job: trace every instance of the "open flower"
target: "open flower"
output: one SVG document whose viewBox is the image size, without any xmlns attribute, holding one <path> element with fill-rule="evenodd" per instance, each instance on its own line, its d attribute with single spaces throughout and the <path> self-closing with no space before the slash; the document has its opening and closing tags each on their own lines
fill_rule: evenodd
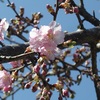
<svg viewBox="0 0 100 100">
<path fill-rule="evenodd" d="M 44 37 L 50 39 L 56 43 L 57 45 L 62 43 L 63 41 L 64 43 L 64 39 L 65 35 L 63 31 L 62 33 L 62 29 L 60 24 L 58 24 L 54 21 L 50 23 L 49 26 L 41 26 L 40 31 L 43 36 L 46 36 Z"/>
<path fill-rule="evenodd" d="M 11 76 L 10 75 L 7 71 L 3 70 L 1 71 L 0 72 L 0 89 L 9 88 L 12 84 Z"/>
<path fill-rule="evenodd" d="M 61 52 L 60 53 L 60 49 L 56 46 L 62 43 L 63 41 L 64 43 L 64 36 L 65 36 L 61 29 L 61 25 L 56 23 L 54 20 L 53 22 L 51 22 L 49 26 L 41 26 L 41 28 L 39 29 L 34 28 L 31 30 L 29 36 L 30 34 L 29 44 L 30 42 L 30 47 L 36 52 L 40 52 L 42 56 L 43 55 L 44 55 L 51 60 L 54 60 L 55 58 L 55 57 L 59 56 Z"/>
<path fill-rule="evenodd" d="M 9 24 L 10 23 L 6 22 L 6 18 L 5 18 L 1 20 L 0 25 L 0 40 L 3 40 L 4 38 L 3 30 L 4 31 L 6 31 L 8 29 L 9 25 Z"/>
</svg>

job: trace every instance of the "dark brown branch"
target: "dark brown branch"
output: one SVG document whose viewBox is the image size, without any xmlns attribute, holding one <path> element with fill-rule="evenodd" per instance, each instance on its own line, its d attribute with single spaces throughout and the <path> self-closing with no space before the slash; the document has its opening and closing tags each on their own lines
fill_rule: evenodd
<svg viewBox="0 0 100 100">
<path fill-rule="evenodd" d="M 79 24 L 80 28 L 79 26 L 80 29 L 85 29 L 82 21 L 79 14 L 76 14 L 78 20 L 80 25 Z"/>
<path fill-rule="evenodd" d="M 20 16 L 19 15 L 16 10 L 17 9 L 15 9 L 11 7 L 14 12 L 15 12 L 16 16 Z M 9 4 L 10 6 L 11 4 L 10 0 L 7 0 Z"/>
<path fill-rule="evenodd" d="M 94 28 L 86 30 L 80 31 L 74 31 L 76 32 L 66 34 L 65 39 L 65 41 L 72 39 L 70 40 L 76 41 L 76 45 L 80 45 L 84 43 L 88 43 L 97 42 L 100 40 L 100 28 L 98 27 L 99 28 Z M 10 56 L 10 59 L 12 57 L 13 59 L 13 56 L 16 56 L 24 53 L 26 48 L 29 46 L 29 45 L 28 41 L 26 44 L 22 44 L 16 45 L 7 46 L 0 48 L 0 56 Z M 67 47 L 62 47 L 62 45 L 57 46 L 62 49 L 65 48 Z M 3 61 L 2 60 L 1 58 L 1 63 L 5 62 Z M 7 61 L 8 60 L 5 61 L 6 63 Z"/>
<path fill-rule="evenodd" d="M 83 0 L 80 0 L 80 6 L 83 7 L 84 7 L 84 5 Z"/>
<path fill-rule="evenodd" d="M 98 77 L 97 64 L 97 58 L 96 45 L 95 43 L 91 43 L 91 57 L 92 65 L 92 69 L 93 75 L 97 75 Z M 99 95 L 100 91 L 100 90 L 97 86 L 97 83 L 98 81 L 95 77 L 94 80 L 93 80 L 96 93 L 97 97 L 97 100 L 100 100 L 100 93 Z"/>
<path fill-rule="evenodd" d="M 56 20 L 59 8 L 58 5 L 58 0 L 56 0 L 56 11 L 54 16 L 54 20 Z"/>
<path fill-rule="evenodd" d="M 89 29 L 80 31 L 76 31 L 71 33 L 67 33 L 65 37 L 65 41 L 70 40 L 70 39 L 74 41 L 76 41 L 77 44 L 80 45 L 84 43 L 90 43 L 96 41 L 94 42 L 98 42 L 99 39 L 100 41 L 100 27 L 96 27 L 96 28 Z"/>
<path fill-rule="evenodd" d="M 30 58 L 33 54 L 33 56 L 37 53 L 33 52 L 28 52 L 30 53 L 25 53 L 15 56 L 0 56 L 0 63 L 2 63 L 14 61 L 21 59 L 23 59 Z"/>
<path fill-rule="evenodd" d="M 90 14 L 85 10 L 87 9 L 79 8 L 80 15 L 84 17 L 85 19 L 86 20 L 91 23 L 91 24 L 95 26 L 99 26 L 100 25 L 100 21 L 96 18 L 95 18 Z"/>
<path fill-rule="evenodd" d="M 15 56 L 21 54 L 25 52 L 26 47 L 28 47 L 30 45 L 27 43 L 23 44 L 16 45 L 18 44 L 14 45 L 7 46 L 0 48 L 0 56 Z"/>
<path fill-rule="evenodd" d="M 86 9 L 80 6 L 79 9 L 79 14 L 83 17 L 84 17 L 85 20 L 89 22 L 93 25 L 95 26 L 99 26 L 100 25 L 100 21 L 96 18 L 95 18 L 90 14 L 86 11 Z M 73 6 L 77 6 L 73 0 L 71 0 L 71 5 Z"/>
</svg>

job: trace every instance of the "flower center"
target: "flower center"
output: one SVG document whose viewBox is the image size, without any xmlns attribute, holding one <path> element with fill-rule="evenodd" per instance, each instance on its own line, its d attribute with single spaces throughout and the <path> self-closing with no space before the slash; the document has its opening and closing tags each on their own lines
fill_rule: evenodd
<svg viewBox="0 0 100 100">
<path fill-rule="evenodd" d="M 48 39 L 53 39 L 53 32 L 51 28 L 49 31 L 48 29 L 48 34 L 46 35 L 50 38 Z"/>
</svg>

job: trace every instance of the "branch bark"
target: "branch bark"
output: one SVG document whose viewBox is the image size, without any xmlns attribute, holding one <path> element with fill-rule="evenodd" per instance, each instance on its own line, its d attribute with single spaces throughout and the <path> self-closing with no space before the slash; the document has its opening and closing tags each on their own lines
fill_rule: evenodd
<svg viewBox="0 0 100 100">
<path fill-rule="evenodd" d="M 100 21 L 96 18 L 92 16 L 92 15 L 88 13 L 84 7 L 80 6 L 79 7 L 79 13 L 84 19 L 92 24 L 92 25 L 96 26 L 100 26 Z M 73 0 L 71 0 L 71 5 L 76 6 L 77 6 Z"/>
<path fill-rule="evenodd" d="M 89 29 L 80 31 L 76 31 L 71 33 L 66 34 L 65 39 L 65 41 L 70 40 L 70 39 L 74 41 L 76 41 L 77 45 L 82 45 L 80 44 L 87 43 L 96 42 L 97 43 L 99 39 L 100 41 L 100 27 L 96 27 L 96 28 Z"/>
<path fill-rule="evenodd" d="M 97 65 L 97 58 L 96 45 L 97 44 L 93 43 L 91 45 L 91 55 L 92 67 L 92 71 L 93 75 L 94 75 L 98 76 Z M 100 90 L 97 86 L 98 81 L 95 77 L 94 80 L 93 80 L 96 93 L 97 97 L 97 100 L 100 100 L 100 93 L 99 95 L 100 91 Z"/>
<path fill-rule="evenodd" d="M 76 31 L 71 33 L 67 33 L 65 37 L 65 41 L 70 40 L 70 39 L 74 41 L 76 41 L 76 45 L 82 45 L 84 43 L 90 43 L 94 42 L 97 43 L 100 39 L 100 28 L 98 27 L 90 29 L 80 31 Z M 4 58 L 1 57 L 3 56 L 11 56 L 8 58 L 12 58 L 10 57 L 14 58 L 15 57 L 16 58 L 17 57 L 17 59 L 20 59 L 20 57 L 22 58 L 22 56 L 21 53 L 22 54 L 26 51 L 25 50 L 29 45 L 29 44 L 27 41 L 25 44 L 21 44 L 15 45 L 7 46 L 0 48 L 0 57 L 1 55 L 0 59 L 0 63 L 8 62 L 12 60 L 11 59 L 9 60 L 6 59 L 6 57 L 5 57 L 5 61 Z M 62 49 L 65 48 L 67 48 L 62 46 L 62 45 L 57 46 Z M 29 54 L 25 55 L 23 55 L 23 56 L 27 57 L 31 55 Z M 21 55 L 21 56 L 17 56 L 18 55 Z"/>
</svg>

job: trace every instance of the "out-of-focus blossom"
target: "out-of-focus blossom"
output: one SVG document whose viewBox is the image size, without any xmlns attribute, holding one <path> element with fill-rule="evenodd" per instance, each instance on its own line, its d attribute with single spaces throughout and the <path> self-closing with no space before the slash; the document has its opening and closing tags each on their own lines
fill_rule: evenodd
<svg viewBox="0 0 100 100">
<path fill-rule="evenodd" d="M 58 0 L 59 3 L 60 1 L 60 3 L 64 1 L 65 0 Z"/>
<path fill-rule="evenodd" d="M 35 73 L 39 73 L 40 67 L 40 65 L 35 65 L 33 69 L 33 70 Z"/>
<path fill-rule="evenodd" d="M 30 32 L 30 40 L 29 38 L 30 47 L 36 52 L 40 52 L 42 56 L 43 55 L 47 56 L 47 58 L 51 59 L 49 60 L 54 60 L 56 56 L 57 57 L 59 54 L 60 56 L 60 50 L 61 49 L 57 48 L 57 45 L 62 43 L 63 41 L 64 43 L 64 38 L 65 36 L 61 29 L 61 25 L 56 23 L 55 21 L 51 22 L 49 26 L 41 26 L 41 28 L 39 29 L 33 28 Z"/>
<path fill-rule="evenodd" d="M 3 90 L 5 92 L 11 91 L 12 89 L 13 88 L 9 85 L 8 87 L 4 87 Z"/>
<path fill-rule="evenodd" d="M 62 89 L 62 95 L 65 96 L 69 97 L 69 94 L 67 89 L 65 90 L 66 89 Z"/>
<path fill-rule="evenodd" d="M 6 31 L 8 29 L 9 25 L 9 24 L 6 20 L 6 18 L 5 18 L 1 20 L 0 25 L 0 40 L 3 40 L 4 38 L 3 30 L 4 31 Z"/>
<path fill-rule="evenodd" d="M 19 61 L 13 61 L 9 63 L 13 66 L 11 67 L 15 68 L 20 67 L 22 64 L 21 60 L 17 60 Z"/>
<path fill-rule="evenodd" d="M 11 87 L 12 83 L 11 77 L 9 73 L 7 71 L 3 70 L 1 71 L 0 72 L 0 89 L 9 90 L 9 87 Z"/>
</svg>

